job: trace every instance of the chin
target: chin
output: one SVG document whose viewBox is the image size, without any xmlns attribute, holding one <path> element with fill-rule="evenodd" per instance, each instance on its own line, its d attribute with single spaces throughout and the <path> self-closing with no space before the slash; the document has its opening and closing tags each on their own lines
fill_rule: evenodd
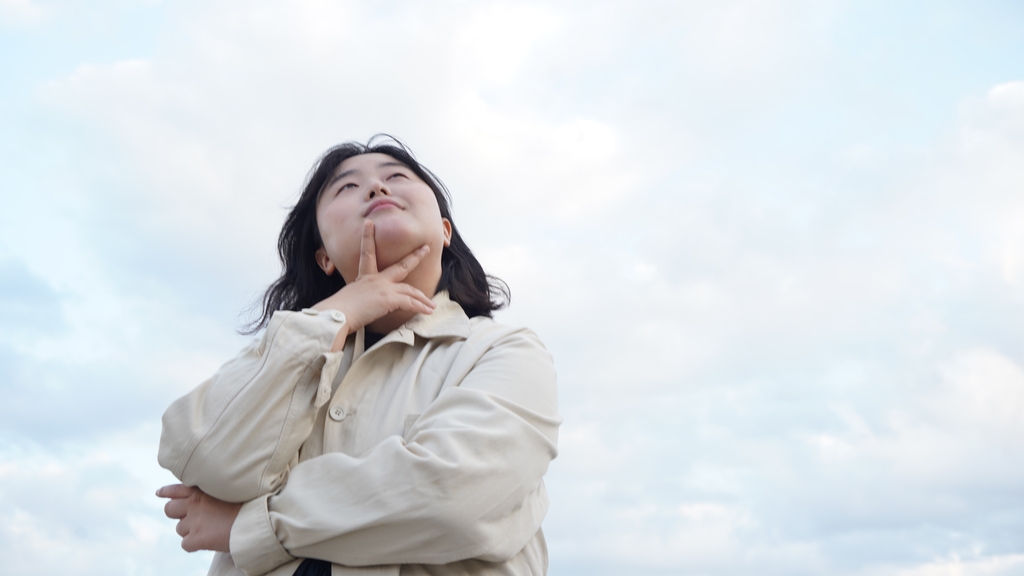
<svg viewBox="0 0 1024 576">
<path fill-rule="evenodd" d="M 403 230 L 382 230 L 378 229 L 375 234 L 375 241 L 378 263 L 378 269 L 382 269 L 396 262 L 426 242 L 421 236 L 409 233 Z"/>
</svg>

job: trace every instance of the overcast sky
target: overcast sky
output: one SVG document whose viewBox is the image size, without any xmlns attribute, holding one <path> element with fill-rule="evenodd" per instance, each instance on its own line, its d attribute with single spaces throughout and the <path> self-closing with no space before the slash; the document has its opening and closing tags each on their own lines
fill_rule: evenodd
<svg viewBox="0 0 1024 576">
<path fill-rule="evenodd" d="M 455 221 L 488 270 L 509 282 L 514 304 L 497 319 L 535 329 L 556 357 L 563 417 L 559 455 L 546 478 L 553 504 L 545 524 L 553 575 L 676 575 L 1007 576 L 1024 574 L 1024 9 L 1020 1 L 587 1 L 549 2 L 0 0 L 0 574 L 151 575 L 204 574 L 210 556 L 184 554 L 153 490 L 174 479 L 155 463 L 160 416 L 167 405 L 209 375 L 247 341 L 236 333 L 248 305 L 279 273 L 274 244 L 282 221 L 316 156 L 333 144 L 386 132 L 403 139 L 452 190 Z"/>
</svg>

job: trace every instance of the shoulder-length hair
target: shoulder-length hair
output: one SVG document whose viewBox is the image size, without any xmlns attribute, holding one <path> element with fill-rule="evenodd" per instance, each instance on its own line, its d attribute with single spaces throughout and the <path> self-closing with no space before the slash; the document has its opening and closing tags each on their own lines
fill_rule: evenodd
<svg viewBox="0 0 1024 576">
<path fill-rule="evenodd" d="M 391 136 L 379 134 L 371 138 L 366 144 L 350 141 L 333 147 L 322 155 L 308 175 L 301 196 L 288 215 L 279 236 L 278 250 L 283 269 L 282 275 L 268 287 L 262 298 L 261 315 L 242 330 L 251 335 L 266 326 L 276 310 L 298 310 L 312 306 L 343 288 L 347 284 L 337 270 L 330 277 L 316 264 L 315 253 L 323 244 L 316 218 L 317 202 L 323 187 L 338 166 L 349 157 L 370 153 L 385 154 L 404 164 L 432 189 L 440 209 L 440 215 L 452 223 L 451 243 L 443 249 L 441 261 L 442 272 L 437 291 L 446 290 L 450 299 L 460 305 L 469 317 L 492 315 L 492 311 L 505 307 L 510 299 L 509 289 L 503 281 L 486 273 L 459 233 L 451 214 L 449 192 L 442 182 L 429 170 L 417 162 L 412 153 L 403 143 Z"/>
</svg>

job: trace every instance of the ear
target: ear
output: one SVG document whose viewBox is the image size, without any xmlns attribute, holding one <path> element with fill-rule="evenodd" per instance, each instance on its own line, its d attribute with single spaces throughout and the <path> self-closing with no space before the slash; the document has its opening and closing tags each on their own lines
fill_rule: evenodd
<svg viewBox="0 0 1024 576">
<path fill-rule="evenodd" d="M 325 273 L 329 276 L 333 275 L 336 269 L 335 265 L 331 261 L 324 248 L 322 247 L 316 251 L 315 256 L 316 262 Z"/>
<path fill-rule="evenodd" d="M 452 235 L 452 226 L 450 222 L 447 218 L 442 218 L 442 224 L 444 231 L 444 246 L 446 247 L 450 246 L 451 239 Z"/>
</svg>

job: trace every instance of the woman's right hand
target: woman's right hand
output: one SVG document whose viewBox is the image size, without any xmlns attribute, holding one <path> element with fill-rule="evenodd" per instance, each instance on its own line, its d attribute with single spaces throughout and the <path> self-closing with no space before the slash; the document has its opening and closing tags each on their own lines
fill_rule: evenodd
<svg viewBox="0 0 1024 576">
<path fill-rule="evenodd" d="M 368 219 L 364 225 L 360 248 L 360 254 L 357 278 L 331 296 L 311 307 L 317 310 L 338 310 L 345 314 L 345 324 L 337 335 L 331 348 L 332 352 L 343 349 L 348 335 L 384 316 L 397 311 L 405 311 L 413 314 L 431 314 L 436 306 L 422 291 L 403 281 L 429 251 L 429 246 L 425 244 L 381 272 L 377 268 L 373 223 Z"/>
</svg>

